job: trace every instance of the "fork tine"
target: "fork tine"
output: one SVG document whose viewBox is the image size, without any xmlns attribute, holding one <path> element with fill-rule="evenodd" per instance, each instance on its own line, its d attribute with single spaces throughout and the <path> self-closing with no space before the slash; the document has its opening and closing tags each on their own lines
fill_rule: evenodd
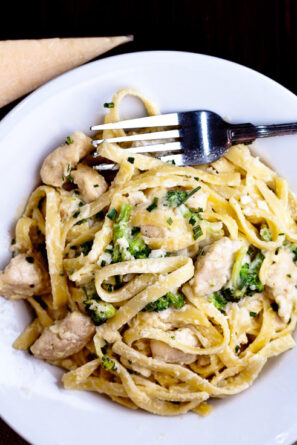
<svg viewBox="0 0 297 445">
<path fill-rule="evenodd" d="M 174 155 L 168 155 L 160 157 L 159 159 L 164 162 L 171 163 L 174 165 L 179 166 L 181 166 L 185 164 L 184 162 L 184 158 L 183 154 L 176 154 Z"/>
<path fill-rule="evenodd" d="M 125 129 L 144 128 L 149 127 L 170 126 L 174 126 L 179 125 L 178 120 L 178 113 L 171 113 L 167 114 L 159 115 L 135 119 L 126 120 L 113 123 L 92 126 L 90 128 L 92 131 L 97 130 L 104 130 Z"/>
<path fill-rule="evenodd" d="M 129 142 L 143 140 L 167 139 L 174 138 L 178 138 L 180 137 L 179 130 L 171 130 L 167 131 L 164 131 L 148 133 L 132 135 L 130 136 L 116 137 L 114 138 L 100 139 L 92 141 L 92 145 L 96 147 L 98 145 L 104 142 L 118 143 L 121 142 Z"/>
<path fill-rule="evenodd" d="M 178 151 L 182 149 L 182 145 L 181 142 L 168 142 L 170 143 L 158 144 L 151 144 L 143 146 L 137 147 L 133 147 L 125 149 L 125 151 L 132 153 L 148 153 L 167 152 L 171 151 L 173 152 Z"/>
</svg>

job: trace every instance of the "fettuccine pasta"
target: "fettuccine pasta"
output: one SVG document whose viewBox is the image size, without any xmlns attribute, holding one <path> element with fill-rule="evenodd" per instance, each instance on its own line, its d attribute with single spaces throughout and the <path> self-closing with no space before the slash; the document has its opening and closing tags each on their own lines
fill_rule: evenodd
<svg viewBox="0 0 297 445">
<path fill-rule="evenodd" d="M 204 416 L 210 412 L 209 399 L 237 394 L 248 388 L 260 373 L 267 360 L 295 346 L 292 333 L 296 326 L 297 276 L 297 201 L 286 181 L 252 155 L 247 145 L 234 145 L 224 157 L 210 165 L 187 167 L 178 167 L 149 155 L 128 153 L 126 144 L 104 143 L 98 146 L 97 158 L 92 155 L 91 138 L 77 131 L 46 158 L 41 169 L 42 184 L 30 196 L 24 213 L 17 223 L 11 249 L 14 256 L 0 276 L 0 293 L 9 299 L 25 299 L 37 315 L 14 342 L 15 349 L 30 350 L 34 356 L 65 369 L 63 383 L 66 389 L 90 391 L 108 395 L 112 400 L 132 409 L 138 408 L 160 415 L 176 415 L 192 411 Z M 143 101 L 149 115 L 159 114 L 158 107 L 139 91 L 128 88 L 116 92 L 111 103 L 107 103 L 106 123 L 120 120 L 120 103 L 126 95 L 133 95 Z M 97 161 L 114 163 L 119 167 L 112 177 L 100 174 L 91 166 Z M 126 134 L 123 130 L 103 131 L 102 139 Z"/>
</svg>

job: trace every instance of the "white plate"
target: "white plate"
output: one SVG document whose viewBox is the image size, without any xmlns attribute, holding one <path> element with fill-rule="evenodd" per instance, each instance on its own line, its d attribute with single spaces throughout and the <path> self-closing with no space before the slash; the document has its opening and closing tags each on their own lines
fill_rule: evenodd
<svg viewBox="0 0 297 445">
<path fill-rule="evenodd" d="M 158 102 L 163 112 L 201 108 L 213 110 L 234 122 L 271 123 L 297 121 L 297 97 L 273 81 L 247 68 L 224 60 L 197 54 L 173 52 L 145 52 L 112 57 L 91 63 L 61 76 L 41 88 L 27 98 L 4 118 L 0 125 L 1 174 L 0 179 L 1 200 L 0 215 L 0 267 L 8 260 L 9 232 L 19 207 L 36 185 L 40 164 L 45 155 L 76 129 L 87 131 L 91 123 L 102 121 L 104 111 L 102 104 L 111 98 L 115 90 L 127 86 L 138 87 Z M 213 412 L 208 418 L 200 418 L 192 413 L 176 418 L 159 417 L 140 411 L 130 411 L 99 395 L 63 390 L 60 381 L 61 371 L 42 362 L 25 353 L 13 350 L 11 344 L 30 319 L 25 304 L 0 299 L 0 413 L 6 421 L 30 442 L 40 445 L 72 445 L 87 443 L 156 444 L 177 444 L 186 443 L 242 445 L 290 444 L 297 439 L 297 351 L 292 350 L 269 362 L 259 378 L 250 389 L 236 396 L 215 402 Z M 292 187 L 297 191 L 297 136 L 288 136 L 259 141 L 257 150 L 278 172 L 287 177 Z"/>
</svg>

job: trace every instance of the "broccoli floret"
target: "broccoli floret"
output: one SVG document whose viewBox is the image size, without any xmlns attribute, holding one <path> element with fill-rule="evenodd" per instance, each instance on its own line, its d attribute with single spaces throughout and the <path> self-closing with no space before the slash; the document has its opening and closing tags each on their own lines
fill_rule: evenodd
<svg viewBox="0 0 297 445">
<path fill-rule="evenodd" d="M 259 278 L 259 271 L 265 256 L 259 251 L 255 254 L 255 250 L 251 248 L 242 247 L 238 253 L 233 267 L 231 279 L 226 288 L 221 290 L 220 293 L 226 301 L 237 302 L 245 295 L 252 296 L 254 293 L 263 291 L 264 287 Z M 246 254 L 254 258 L 251 262 L 242 264 Z"/>
<path fill-rule="evenodd" d="M 262 292 L 265 286 L 261 282 L 259 278 L 259 271 L 261 267 L 263 261 L 265 257 L 262 252 L 258 252 L 253 260 L 250 264 L 246 263 L 243 265 L 240 271 L 240 278 L 241 282 L 240 287 L 242 289 L 246 288 L 246 295 L 252 295 L 257 292 Z"/>
<path fill-rule="evenodd" d="M 169 292 L 164 296 L 160 297 L 159 299 L 154 302 L 147 304 L 143 310 L 143 311 L 147 311 L 152 312 L 152 311 L 159 312 L 167 309 L 171 306 L 172 306 L 177 309 L 179 309 L 184 306 L 185 302 L 184 296 L 180 293 L 176 294 Z"/>
<path fill-rule="evenodd" d="M 147 304 L 143 310 L 143 311 L 147 311 L 151 312 L 155 311 L 157 312 L 165 310 L 169 308 L 170 304 L 170 298 L 167 297 L 167 296 L 163 296 L 154 302 Z"/>
<path fill-rule="evenodd" d="M 118 217 L 115 223 L 114 222 L 113 235 L 114 248 L 113 252 L 112 261 L 114 263 L 126 260 L 127 258 L 127 254 L 126 249 L 122 247 L 116 243 L 118 239 L 124 238 L 128 240 L 128 235 L 127 224 L 130 216 L 131 210 L 131 205 L 126 204 L 122 204 Z"/>
<path fill-rule="evenodd" d="M 84 302 L 85 306 L 86 312 L 97 326 L 103 323 L 108 319 L 113 317 L 117 311 L 112 304 L 101 301 L 97 293 L 94 280 L 92 280 L 83 286 L 82 287 L 86 295 L 86 298 Z"/>
<path fill-rule="evenodd" d="M 150 250 L 141 237 L 140 229 L 136 227 L 132 228 L 132 239 L 130 236 L 129 238 L 128 223 L 131 211 L 131 205 L 123 204 L 120 211 L 119 215 L 115 223 L 114 222 L 113 237 L 114 247 L 113 251 L 112 260 L 113 263 L 124 261 L 130 259 L 132 255 L 135 259 L 143 259 L 149 257 Z M 123 247 L 117 244 L 117 240 L 122 238 L 126 239 L 129 247 Z"/>
<path fill-rule="evenodd" d="M 93 298 L 89 299 L 87 298 L 84 302 L 86 310 L 87 313 L 95 324 L 96 325 L 100 325 L 105 322 L 109 319 L 115 316 L 116 310 L 112 304 L 96 299 Z"/>
<path fill-rule="evenodd" d="M 169 207 L 177 207 L 183 204 L 193 195 L 202 187 L 198 186 L 190 192 L 189 193 L 183 190 L 174 190 L 168 191 L 165 198 L 166 202 Z"/>
<path fill-rule="evenodd" d="M 115 362 L 107 356 L 105 355 L 103 355 L 102 358 L 102 364 L 105 370 L 108 371 L 116 371 L 117 369 Z"/>
<path fill-rule="evenodd" d="M 211 295 L 210 300 L 214 305 L 217 309 L 223 312 L 224 312 L 225 307 L 227 303 L 227 300 L 219 293 L 221 292 L 215 292 Z"/>
<path fill-rule="evenodd" d="M 129 239 L 129 246 L 128 251 L 137 259 L 143 259 L 148 257 L 150 252 L 150 248 L 145 243 L 141 237 L 139 232 L 136 237 L 133 239 Z"/>
<path fill-rule="evenodd" d="M 166 295 L 170 300 L 172 306 L 173 306 L 177 309 L 178 309 L 182 308 L 185 304 L 185 299 L 183 295 L 184 294 L 179 293 L 175 294 L 171 292 L 168 292 Z"/>
<path fill-rule="evenodd" d="M 113 235 L 114 243 L 118 239 L 125 237 L 127 237 L 127 224 L 130 216 L 131 210 L 131 205 L 126 204 L 122 204 L 119 215 L 115 223 L 114 222 Z"/>
<path fill-rule="evenodd" d="M 184 201 L 187 196 L 187 192 L 183 190 L 172 190 L 167 192 L 166 197 L 165 199 L 168 206 L 171 207 L 176 207 L 181 205 Z"/>
</svg>

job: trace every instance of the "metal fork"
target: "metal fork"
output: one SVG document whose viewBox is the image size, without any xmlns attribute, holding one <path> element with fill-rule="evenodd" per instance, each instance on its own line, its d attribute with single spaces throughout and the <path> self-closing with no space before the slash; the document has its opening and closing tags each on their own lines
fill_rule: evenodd
<svg viewBox="0 0 297 445">
<path fill-rule="evenodd" d="M 250 123 L 238 124 L 231 124 L 222 119 L 218 114 L 207 110 L 192 111 L 166 114 L 122 121 L 114 123 L 92 126 L 90 130 L 106 130 L 147 128 L 160 127 L 170 127 L 165 131 L 160 131 L 106 139 L 98 139 L 93 141 L 94 148 L 104 142 L 120 143 L 125 142 L 164 140 L 163 143 L 144 145 L 145 146 L 126 148 L 125 151 L 132 153 L 157 153 L 159 159 L 166 162 L 173 162 L 176 166 L 189 165 L 208 164 L 222 157 L 229 148 L 236 143 L 251 142 L 258 138 L 285 135 L 297 133 L 297 123 L 293 123 L 269 125 L 260 125 L 256 126 Z M 114 164 L 102 163 L 94 167 L 99 170 L 109 170 L 117 168 Z M 174 139 L 174 142 L 166 142 L 166 139 Z"/>
</svg>

